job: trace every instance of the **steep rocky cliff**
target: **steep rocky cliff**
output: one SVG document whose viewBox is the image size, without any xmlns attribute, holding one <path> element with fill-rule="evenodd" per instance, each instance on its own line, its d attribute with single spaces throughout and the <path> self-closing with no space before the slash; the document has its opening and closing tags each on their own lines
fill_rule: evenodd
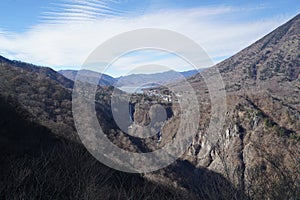
<svg viewBox="0 0 300 200">
<path fill-rule="evenodd" d="M 213 67 L 218 68 L 224 81 L 227 97 L 227 112 L 224 126 L 220 132 L 213 133 L 218 138 L 214 144 L 207 137 L 211 110 L 210 99 L 204 80 L 200 74 L 188 79 L 197 92 L 200 105 L 201 119 L 199 119 L 200 129 L 188 151 L 182 158 L 187 160 L 197 167 L 204 167 L 222 174 L 230 180 L 239 190 L 244 191 L 252 198 L 257 199 L 297 199 L 300 195 L 300 94 L 300 14 L 294 18 L 255 43 L 228 59 Z M 165 128 L 162 135 L 172 135 L 174 130 Z M 179 123 L 175 118 L 173 124 Z M 210 69 L 203 73 L 208 73 Z"/>
</svg>

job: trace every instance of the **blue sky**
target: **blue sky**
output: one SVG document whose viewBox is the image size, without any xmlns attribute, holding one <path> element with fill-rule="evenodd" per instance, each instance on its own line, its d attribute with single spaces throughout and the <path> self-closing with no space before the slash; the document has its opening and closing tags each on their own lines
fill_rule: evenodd
<svg viewBox="0 0 300 200">
<path fill-rule="evenodd" d="M 62 69 L 79 69 L 90 53 L 99 45 L 111 37 L 120 33 L 140 28 L 163 28 L 181 33 L 192 39 L 205 49 L 214 62 L 218 62 L 232 55 L 258 39 L 299 13 L 300 9 L 300 2 L 295 0 L 277 1 L 226 1 L 165 0 L 56 0 L 0 0 L 0 54 L 9 58 L 29 62 L 40 65 L 49 66 L 57 70 Z M 150 64 L 151 60 L 156 64 L 162 63 L 170 66 L 177 70 L 188 70 L 192 66 L 185 65 L 173 56 L 167 55 L 162 56 L 160 52 L 137 52 L 128 55 L 116 63 L 115 70 L 111 70 L 111 75 L 118 76 L 130 71 L 130 66 L 136 64 Z"/>
</svg>

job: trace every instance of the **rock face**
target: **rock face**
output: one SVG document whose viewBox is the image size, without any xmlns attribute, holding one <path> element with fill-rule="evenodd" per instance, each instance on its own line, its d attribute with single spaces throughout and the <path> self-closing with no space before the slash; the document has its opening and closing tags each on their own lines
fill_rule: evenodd
<svg viewBox="0 0 300 200">
<path fill-rule="evenodd" d="M 205 167 L 223 174 L 240 189 L 247 192 L 253 199 L 293 199 L 300 196 L 300 111 L 300 14 L 294 18 L 255 43 L 228 59 L 215 66 L 219 69 L 224 82 L 227 94 L 227 111 L 225 123 L 222 131 L 216 134 L 219 142 L 212 144 L 206 138 L 208 126 L 206 122 L 210 117 L 209 113 L 202 112 L 205 116 L 200 121 L 201 129 L 184 158 L 199 167 Z M 189 79 L 199 94 L 203 94 L 200 98 L 205 98 L 205 90 L 198 85 L 205 84 L 200 74 Z M 205 103 L 200 103 L 201 110 L 210 108 Z"/>
</svg>

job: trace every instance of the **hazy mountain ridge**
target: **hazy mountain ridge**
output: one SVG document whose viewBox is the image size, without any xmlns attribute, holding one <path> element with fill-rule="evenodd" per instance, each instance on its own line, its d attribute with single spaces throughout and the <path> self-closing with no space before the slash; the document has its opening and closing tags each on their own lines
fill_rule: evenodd
<svg viewBox="0 0 300 200">
<path fill-rule="evenodd" d="M 124 76 L 117 78 L 117 81 L 115 85 L 116 87 L 131 86 L 140 86 L 152 84 L 152 83 L 164 85 L 169 83 L 178 81 L 184 79 L 185 79 L 200 72 L 202 70 L 192 70 L 181 72 L 179 72 L 172 70 L 164 72 L 151 74 L 132 74 L 125 76 Z"/>
<path fill-rule="evenodd" d="M 181 79 L 187 78 L 194 75 L 198 73 L 203 69 L 199 70 L 192 70 L 180 72 L 177 72 L 173 70 L 168 71 L 159 73 L 147 74 L 133 74 L 125 76 L 114 78 L 108 75 L 99 73 L 94 71 L 86 70 L 82 70 L 81 72 L 81 76 L 84 76 L 86 80 L 90 80 L 91 83 L 93 83 L 101 77 L 100 82 L 99 80 L 99 85 L 106 86 L 125 87 L 136 86 L 140 86 L 154 83 L 159 84 L 166 84 L 172 82 L 177 81 Z M 59 73 L 63 75 L 67 78 L 71 80 L 75 81 L 78 71 L 79 70 L 60 70 Z"/>
</svg>

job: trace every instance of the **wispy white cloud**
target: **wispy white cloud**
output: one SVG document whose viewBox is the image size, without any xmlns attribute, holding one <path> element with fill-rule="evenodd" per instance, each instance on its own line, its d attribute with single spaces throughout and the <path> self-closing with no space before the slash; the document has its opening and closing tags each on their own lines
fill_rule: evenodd
<svg viewBox="0 0 300 200">
<path fill-rule="evenodd" d="M 96 1 L 92 0 L 65 0 L 61 3 L 56 3 L 51 6 L 48 11 L 43 12 L 42 17 L 42 21 L 48 23 L 57 23 L 57 22 L 61 23 L 73 21 L 73 22 L 84 21 L 88 21 L 95 20 L 100 17 L 115 17 L 125 13 L 127 11 L 114 8 L 114 4 L 118 4 L 110 0 L 100 0 Z"/>
<path fill-rule="evenodd" d="M 17 34 L 4 31 L 0 36 L 0 54 L 10 58 L 47 66 L 55 67 L 56 69 L 67 68 L 79 68 L 91 52 L 100 44 L 114 36 L 123 32 L 140 28 L 158 28 L 167 29 L 181 33 L 192 39 L 202 47 L 214 61 L 230 56 L 253 42 L 277 27 L 292 16 L 282 16 L 257 20 L 233 20 L 235 16 L 238 17 L 240 11 L 236 8 L 224 6 L 187 9 L 173 9 L 154 12 L 138 16 L 124 17 L 119 16 L 103 18 L 96 16 L 100 13 L 98 9 L 103 9 L 104 16 L 107 11 L 115 12 L 115 10 L 108 10 L 106 1 L 97 1 L 69 0 L 70 2 L 52 13 L 46 13 L 44 22 L 33 27 L 26 32 Z M 173 65 L 177 64 L 177 68 L 182 70 L 183 63 L 179 63 L 178 58 L 171 57 L 159 58 L 155 57 L 153 62 L 148 60 L 145 56 L 139 54 L 139 57 L 134 56 L 125 58 L 116 64 L 124 69 L 129 70 L 130 66 L 142 65 L 160 62 L 167 65 Z"/>
</svg>

